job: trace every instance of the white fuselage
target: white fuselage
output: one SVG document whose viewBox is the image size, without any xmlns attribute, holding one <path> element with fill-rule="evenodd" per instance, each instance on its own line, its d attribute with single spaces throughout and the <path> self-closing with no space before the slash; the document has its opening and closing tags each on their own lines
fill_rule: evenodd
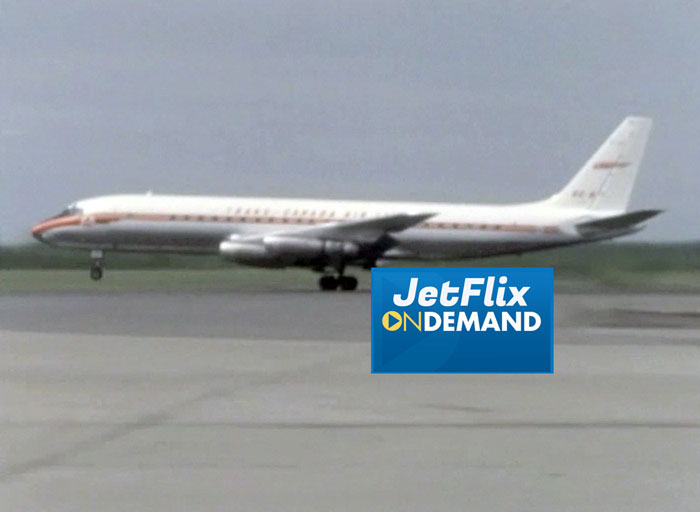
<svg viewBox="0 0 700 512">
<path fill-rule="evenodd" d="M 32 231 L 36 238 L 51 245 L 92 250 L 91 278 L 98 280 L 102 277 L 102 256 L 104 251 L 163 251 L 220 255 L 227 260 L 246 265 L 273 267 L 300 266 L 325 273 L 318 283 L 323 290 L 357 288 L 357 278 L 343 274 L 347 264 L 371 268 L 381 259 L 459 259 L 520 252 L 613 238 L 642 230 L 641 223 L 658 214 L 660 210 L 626 211 L 651 127 L 651 120 L 643 117 L 626 117 L 559 193 L 541 201 L 509 205 L 472 205 L 419 202 L 360 201 L 157 195 L 112 195 L 79 201 L 60 214 L 35 226 Z M 337 276 L 327 275 L 330 268 Z"/>
<path fill-rule="evenodd" d="M 433 213 L 430 219 L 392 235 L 395 245 L 384 254 L 384 258 L 460 258 L 519 252 L 592 240 L 581 236 L 574 227 L 578 223 L 615 214 L 620 212 L 570 208 L 556 208 L 545 201 L 510 205 L 468 205 L 441 203 L 404 202 L 185 196 L 144 194 L 140 195 L 113 195 L 78 201 L 61 215 L 34 226 L 33 233 L 39 239 L 54 246 L 99 250 L 132 251 L 164 251 L 218 254 L 221 241 L 233 235 L 243 236 L 294 231 L 306 226 L 382 217 L 402 213 L 406 214 Z"/>
</svg>

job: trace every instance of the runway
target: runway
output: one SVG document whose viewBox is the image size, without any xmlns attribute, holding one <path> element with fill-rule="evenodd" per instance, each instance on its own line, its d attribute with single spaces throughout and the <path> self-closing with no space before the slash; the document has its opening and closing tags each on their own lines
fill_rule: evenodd
<svg viewBox="0 0 700 512">
<path fill-rule="evenodd" d="M 700 295 L 555 295 L 555 375 L 369 375 L 369 294 L 252 291 L 219 293 L 39 293 L 0 295 L 0 509 L 5 510 L 485 510 L 697 510 L 700 495 Z"/>
</svg>

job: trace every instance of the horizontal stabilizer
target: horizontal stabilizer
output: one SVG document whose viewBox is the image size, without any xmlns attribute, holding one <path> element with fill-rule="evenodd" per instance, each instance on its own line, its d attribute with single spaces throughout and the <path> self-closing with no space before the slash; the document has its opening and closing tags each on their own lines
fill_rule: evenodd
<svg viewBox="0 0 700 512">
<path fill-rule="evenodd" d="M 630 228 L 655 216 L 663 212 L 660 210 L 640 210 L 632 212 L 596 220 L 581 223 L 576 226 L 577 230 L 582 234 L 586 234 L 610 230 L 622 230 Z"/>
</svg>

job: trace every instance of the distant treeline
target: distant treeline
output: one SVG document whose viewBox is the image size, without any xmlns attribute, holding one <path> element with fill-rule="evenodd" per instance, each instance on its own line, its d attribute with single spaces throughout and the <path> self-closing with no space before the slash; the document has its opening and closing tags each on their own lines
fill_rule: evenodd
<svg viewBox="0 0 700 512">
<path fill-rule="evenodd" d="M 91 262 L 89 250 L 56 249 L 39 243 L 23 245 L 11 246 L 0 246 L 0 269 L 83 269 L 88 268 Z M 112 269 L 148 269 L 199 268 L 203 269 L 224 268 L 231 265 L 224 260 L 216 256 L 186 255 L 159 253 L 122 253 L 105 251 L 105 264 Z"/>
<path fill-rule="evenodd" d="M 535 252 L 519 256 L 503 256 L 454 262 L 410 262 L 411 265 L 426 266 L 553 266 L 559 276 L 598 276 L 602 274 L 618 272 L 628 273 L 687 272 L 700 272 L 700 242 L 659 244 L 641 243 L 609 242 Z M 54 249 L 38 244 L 0 247 L 0 269 L 86 269 L 90 263 L 89 251 Z M 107 267 L 114 269 L 213 269 L 230 267 L 231 264 L 216 256 L 198 256 L 163 254 L 107 253 L 105 259 Z"/>
</svg>

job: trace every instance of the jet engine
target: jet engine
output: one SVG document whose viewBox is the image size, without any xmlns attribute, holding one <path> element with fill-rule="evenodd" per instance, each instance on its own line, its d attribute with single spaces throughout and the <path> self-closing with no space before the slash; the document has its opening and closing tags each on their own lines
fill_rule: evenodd
<svg viewBox="0 0 700 512">
<path fill-rule="evenodd" d="M 226 240 L 221 243 L 219 249 L 222 256 L 229 260 L 242 264 L 263 267 L 285 267 L 284 262 L 278 259 L 273 255 L 267 252 L 264 246 L 260 243 Z"/>
<path fill-rule="evenodd" d="M 325 264 L 356 259 L 360 253 L 359 248 L 355 243 L 327 240 L 270 235 L 258 240 L 250 241 L 237 240 L 233 239 L 224 241 L 220 245 L 220 253 L 229 260 L 248 265 L 268 267 L 281 267 L 295 265 L 321 263 Z"/>
</svg>

